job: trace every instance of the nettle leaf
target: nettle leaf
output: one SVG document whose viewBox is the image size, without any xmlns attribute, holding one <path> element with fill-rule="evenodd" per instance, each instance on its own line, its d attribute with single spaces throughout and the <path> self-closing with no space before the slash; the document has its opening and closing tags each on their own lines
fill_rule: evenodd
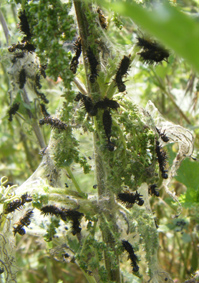
<svg viewBox="0 0 199 283">
<path fill-rule="evenodd" d="M 129 17 L 144 30 L 150 34 L 154 36 L 163 43 L 166 47 L 170 48 L 174 51 L 179 55 L 185 59 L 194 67 L 196 71 L 199 71 L 199 58 L 198 54 L 199 46 L 199 23 L 192 17 L 180 11 L 179 8 L 173 6 L 166 2 L 154 4 L 153 10 L 149 10 L 138 4 L 132 1 L 130 2 L 117 1 L 113 3 L 108 3 L 104 1 L 103 3 L 106 8 L 111 9 L 115 12 L 121 15 Z"/>
</svg>

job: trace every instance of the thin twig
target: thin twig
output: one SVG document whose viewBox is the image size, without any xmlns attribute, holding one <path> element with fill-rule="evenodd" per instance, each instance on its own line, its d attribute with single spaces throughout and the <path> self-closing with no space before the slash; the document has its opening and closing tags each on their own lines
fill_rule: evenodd
<svg viewBox="0 0 199 283">
<path fill-rule="evenodd" d="M 9 44 L 9 40 L 10 36 L 8 27 L 2 12 L 0 9 L 0 21 L 2 25 L 3 29 L 6 39 L 7 45 Z"/>
</svg>

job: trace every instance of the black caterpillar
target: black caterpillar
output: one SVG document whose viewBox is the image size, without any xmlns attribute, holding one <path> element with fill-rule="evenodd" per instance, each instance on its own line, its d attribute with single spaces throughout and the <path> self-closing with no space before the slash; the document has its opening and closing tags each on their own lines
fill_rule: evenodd
<svg viewBox="0 0 199 283">
<path fill-rule="evenodd" d="M 98 109 L 104 109 L 108 108 L 117 110 L 120 106 L 117 101 L 108 99 L 109 98 L 104 98 L 104 99 L 99 101 L 94 104 L 91 99 L 91 98 L 79 92 L 76 96 L 75 99 L 75 101 L 80 101 L 80 99 L 83 103 L 87 113 L 92 116 L 96 116 L 98 111 Z"/>
<path fill-rule="evenodd" d="M 14 52 L 18 49 L 23 51 L 34 52 L 36 48 L 35 47 L 33 44 L 26 42 L 24 43 L 13 44 L 10 48 L 9 46 L 8 51 L 10 52 Z"/>
<path fill-rule="evenodd" d="M 99 17 L 99 21 L 102 28 L 106 30 L 108 27 L 107 21 L 105 16 L 103 15 L 102 11 L 98 6 L 97 12 Z"/>
<path fill-rule="evenodd" d="M 110 139 L 111 137 L 112 120 L 112 118 L 109 110 L 104 110 L 103 117 L 103 124 L 106 136 L 108 140 L 108 144 L 107 146 L 109 151 L 113 151 L 114 149 L 114 145 L 111 141 Z"/>
<path fill-rule="evenodd" d="M 124 249 L 128 252 L 129 256 L 130 261 L 131 259 L 131 264 L 133 268 L 133 272 L 138 272 L 139 268 L 139 266 L 137 264 L 138 259 L 134 252 L 134 250 L 132 246 L 128 241 L 124 240 L 122 240 L 122 244 Z"/>
<path fill-rule="evenodd" d="M 155 184 L 151 185 L 149 187 L 149 192 L 151 195 L 155 195 L 155 196 L 159 197 L 159 191 L 155 188 L 157 188 L 157 185 Z"/>
<path fill-rule="evenodd" d="M 138 39 L 137 46 L 141 47 L 143 50 L 139 53 L 138 53 L 140 56 L 142 61 L 143 61 L 150 64 L 157 63 L 162 62 L 160 61 L 165 61 L 167 60 L 169 56 L 169 52 L 156 42 L 154 41 L 150 41 L 150 40 L 139 37 L 136 39 Z"/>
<path fill-rule="evenodd" d="M 22 41 L 22 42 L 27 41 L 29 41 L 30 40 L 32 35 L 30 29 L 27 17 L 26 18 L 25 10 L 21 11 L 20 10 L 19 16 L 18 16 L 20 20 L 19 26 L 21 31 L 27 36 L 23 38 Z"/>
<path fill-rule="evenodd" d="M 7 204 L 5 209 L 4 212 L 6 214 L 13 212 L 17 209 L 23 208 L 22 207 L 26 202 L 30 202 L 32 201 L 32 197 L 26 193 L 27 194 L 23 194 L 20 198 L 13 201 Z"/>
<path fill-rule="evenodd" d="M 42 214 L 46 215 L 51 214 L 51 215 L 60 216 L 63 221 L 66 221 L 67 219 L 67 218 L 72 221 L 72 234 L 75 235 L 81 231 L 80 224 L 80 219 L 84 214 L 79 212 L 75 210 L 68 209 L 62 208 L 64 207 L 59 208 L 53 205 L 48 205 L 42 208 L 41 207 Z"/>
<path fill-rule="evenodd" d="M 34 210 L 28 210 L 23 217 L 22 216 L 17 224 L 16 222 L 17 226 L 15 227 L 13 227 L 13 231 L 15 236 L 17 232 L 19 234 L 21 235 L 24 235 L 26 233 L 24 228 L 22 227 L 26 226 L 27 227 L 31 222 L 30 218 L 32 217 L 33 211 Z"/>
<path fill-rule="evenodd" d="M 136 203 L 140 206 L 142 206 L 144 204 L 144 200 L 141 197 L 143 196 L 141 195 L 136 191 L 135 195 L 134 193 L 127 192 L 121 193 L 118 194 L 119 201 L 120 199 L 122 202 L 126 202 L 130 204 L 132 204 Z"/>
<path fill-rule="evenodd" d="M 168 142 L 169 140 L 169 139 L 164 132 L 162 134 L 160 131 L 156 126 L 156 129 L 160 137 L 164 142 Z"/>
<path fill-rule="evenodd" d="M 49 116 L 48 116 L 44 117 L 45 118 L 39 120 L 39 123 L 40 125 L 49 124 L 53 127 L 51 128 L 55 128 L 61 130 L 66 130 L 68 126 L 63 122 L 57 118 L 53 118 Z"/>
<path fill-rule="evenodd" d="M 22 69 L 19 74 L 19 87 L 21 90 L 24 86 L 26 81 L 26 74 L 25 69 Z"/>
<path fill-rule="evenodd" d="M 44 117 L 47 117 L 51 115 L 47 112 L 45 104 L 41 103 L 40 102 L 41 111 Z"/>
<path fill-rule="evenodd" d="M 78 38 L 75 43 L 74 46 L 75 51 L 75 55 L 72 59 L 70 66 L 70 70 L 74 73 L 72 74 L 76 74 L 77 69 L 79 62 L 79 58 L 81 54 L 82 49 L 81 45 L 82 47 L 81 42 L 81 37 L 78 37 Z"/>
<path fill-rule="evenodd" d="M 12 116 L 15 115 L 19 108 L 20 104 L 21 103 L 16 102 L 18 103 L 14 103 L 10 108 L 8 111 L 9 118 L 7 119 L 10 121 L 14 120 L 13 119 Z"/>
<path fill-rule="evenodd" d="M 115 79 L 116 84 L 118 88 L 119 92 L 124 92 L 126 89 L 126 87 L 122 79 L 125 74 L 126 76 L 129 67 L 130 65 L 130 58 L 126 56 L 124 56 L 117 71 Z"/>
<path fill-rule="evenodd" d="M 89 77 L 90 82 L 93 83 L 95 82 L 98 75 L 97 68 L 98 64 L 99 64 L 91 48 L 89 47 L 87 51 L 87 56 L 89 63 L 91 73 Z"/>
<path fill-rule="evenodd" d="M 161 148 L 160 144 L 157 140 L 156 143 L 156 152 L 158 160 L 160 170 L 162 173 L 162 177 L 163 179 L 167 179 L 168 177 L 167 170 L 165 170 L 166 164 L 167 155 L 165 151 Z"/>
</svg>

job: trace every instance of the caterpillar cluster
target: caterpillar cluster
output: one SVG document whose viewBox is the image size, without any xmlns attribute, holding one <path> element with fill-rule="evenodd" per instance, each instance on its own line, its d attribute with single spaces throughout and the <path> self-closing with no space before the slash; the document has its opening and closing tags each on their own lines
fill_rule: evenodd
<svg viewBox="0 0 199 283">
<path fill-rule="evenodd" d="M 162 173 L 162 177 L 163 179 L 167 179 L 168 177 L 167 170 L 165 170 L 166 164 L 167 155 L 165 151 L 161 148 L 159 141 L 156 141 L 156 152 L 158 160 L 160 170 Z"/>
<path fill-rule="evenodd" d="M 138 37 L 137 40 L 138 38 L 137 46 L 141 47 L 142 49 L 142 51 L 138 53 L 140 56 L 142 61 L 143 61 L 150 64 L 157 63 L 158 63 L 165 60 L 165 61 L 167 60 L 169 56 L 169 52 L 164 48 L 157 43 L 157 42 L 149 40 L 144 38 Z"/>
<path fill-rule="evenodd" d="M 53 118 L 50 116 L 45 116 L 44 118 L 39 120 L 39 124 L 42 125 L 46 124 L 50 124 L 52 128 L 55 128 L 61 130 L 66 130 L 68 126 L 66 125 L 68 124 L 66 124 L 57 118 Z"/>
<path fill-rule="evenodd" d="M 74 46 L 75 51 L 75 55 L 72 59 L 70 66 L 70 70 L 74 73 L 72 74 L 76 74 L 77 69 L 79 62 L 79 58 L 81 54 L 81 37 L 78 37 L 78 38 L 75 43 Z"/>
<path fill-rule="evenodd" d="M 131 62 L 129 57 L 125 56 L 124 56 L 117 71 L 115 79 L 116 84 L 118 88 L 119 92 L 124 92 L 126 89 L 126 87 L 122 79 L 123 79 L 123 76 L 126 75 Z"/>
<path fill-rule="evenodd" d="M 158 197 L 159 197 L 159 191 L 155 188 L 157 188 L 157 185 L 155 184 L 151 185 L 150 185 L 148 190 L 149 192 L 149 194 L 154 195 Z"/>
<path fill-rule="evenodd" d="M 99 63 L 98 62 L 91 48 L 89 47 L 87 51 L 87 56 L 88 60 L 91 73 L 89 76 L 89 79 L 91 83 L 94 83 L 95 82 L 98 75 L 97 71 L 97 67 Z"/>
<path fill-rule="evenodd" d="M 72 234 L 75 235 L 81 232 L 80 224 L 80 220 L 84 214 L 79 212 L 76 210 L 69 209 L 63 208 L 64 207 L 59 208 L 53 205 L 48 205 L 41 208 L 41 213 L 45 215 L 49 215 L 48 214 L 57 216 L 61 217 L 62 220 L 65 221 L 68 219 L 71 220 L 72 224 Z"/>
<path fill-rule="evenodd" d="M 24 204 L 32 201 L 32 197 L 26 193 L 27 194 L 23 194 L 20 198 L 13 201 L 7 204 L 5 209 L 4 212 L 6 214 L 13 212 L 17 209 L 21 209 Z"/>
<path fill-rule="evenodd" d="M 106 30 L 108 27 L 107 21 L 105 16 L 103 15 L 102 10 L 98 7 L 97 11 L 99 19 L 100 24 L 102 28 Z"/>
<path fill-rule="evenodd" d="M 130 261 L 131 259 L 131 264 L 133 268 L 133 272 L 138 272 L 139 268 L 139 266 L 137 264 L 138 259 L 131 244 L 127 241 L 126 240 L 122 240 L 122 244 L 124 249 L 128 252 L 129 256 Z"/>
<path fill-rule="evenodd" d="M 14 227 L 13 228 L 14 235 L 16 235 L 16 233 L 21 234 L 19 235 L 24 235 L 26 233 L 24 228 L 22 227 L 27 226 L 25 227 L 29 226 L 30 222 L 31 224 L 31 219 L 33 212 L 33 210 L 28 210 L 23 217 L 21 217 L 18 223 L 15 224 L 18 226 Z"/>
<path fill-rule="evenodd" d="M 144 200 L 141 197 L 143 196 L 141 195 L 136 191 L 136 193 L 135 194 L 130 192 L 119 193 L 118 195 L 118 199 L 122 201 L 123 202 L 131 204 L 137 203 L 140 207 L 141 206 L 144 204 Z"/>
<path fill-rule="evenodd" d="M 10 121 L 14 120 L 13 119 L 13 117 L 11 116 L 15 115 L 19 108 L 20 103 L 18 102 L 17 102 L 12 105 L 11 106 L 8 111 L 9 118 L 7 119 Z"/>
<path fill-rule="evenodd" d="M 169 140 L 170 139 L 166 136 L 165 132 L 161 133 L 159 129 L 156 127 L 156 130 L 160 137 L 164 142 L 168 142 Z"/>
</svg>

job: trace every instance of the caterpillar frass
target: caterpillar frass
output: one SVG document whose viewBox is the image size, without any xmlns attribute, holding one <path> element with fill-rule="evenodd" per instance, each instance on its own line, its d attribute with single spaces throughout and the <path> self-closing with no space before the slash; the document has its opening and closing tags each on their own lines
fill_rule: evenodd
<svg viewBox="0 0 199 283">
<path fill-rule="evenodd" d="M 156 152 L 158 160 L 160 170 L 162 173 L 162 177 L 163 179 L 167 179 L 168 177 L 167 170 L 165 170 L 166 164 L 167 155 L 165 151 L 161 148 L 160 144 L 157 140 L 156 143 Z"/>
<path fill-rule="evenodd" d="M 142 61 L 143 61 L 149 64 L 158 63 L 167 60 L 169 56 L 169 52 L 167 50 L 157 43 L 157 42 L 146 39 L 140 37 L 136 38 L 138 39 L 137 46 L 141 47 L 142 49 L 142 51 L 138 53 L 140 56 Z"/>
<path fill-rule="evenodd" d="M 10 108 L 8 111 L 9 118 L 7 119 L 10 121 L 14 120 L 13 119 L 13 117 L 12 116 L 16 114 L 16 113 L 19 109 L 20 103 L 16 102 L 18 103 L 14 103 Z"/>
<path fill-rule="evenodd" d="M 19 16 L 18 16 L 20 20 L 19 26 L 21 31 L 27 36 L 23 38 L 22 42 L 27 41 L 29 41 L 31 38 L 32 34 L 31 34 L 29 25 L 28 20 L 25 13 L 25 10 L 21 11 L 20 10 Z"/>
<path fill-rule="evenodd" d="M 75 51 L 75 55 L 72 59 L 70 66 L 70 70 L 74 73 L 72 74 L 76 74 L 77 69 L 79 62 L 79 58 L 81 54 L 82 49 L 81 44 L 81 37 L 78 37 L 78 38 L 75 43 L 74 46 Z"/>
<path fill-rule="evenodd" d="M 41 103 L 40 102 L 41 111 L 44 117 L 47 117 L 51 115 L 47 112 L 45 104 Z"/>
<path fill-rule="evenodd" d="M 125 56 L 124 56 L 121 62 L 116 74 L 115 81 L 119 91 L 122 92 L 124 92 L 126 89 L 126 87 L 122 79 L 123 79 L 123 76 L 126 75 L 129 68 L 131 62 L 129 57 Z"/>
<path fill-rule="evenodd" d="M 25 69 L 22 69 L 19 74 L 19 87 L 21 90 L 24 86 L 26 81 L 26 74 Z"/>
<path fill-rule="evenodd" d="M 89 79 L 91 83 L 94 83 L 95 82 L 98 75 L 97 68 L 98 64 L 99 64 L 91 48 L 89 47 L 87 51 L 87 56 L 89 63 L 91 74 L 89 75 Z"/>
<path fill-rule="evenodd" d="M 156 130 L 160 137 L 164 142 L 168 142 L 169 140 L 170 139 L 166 136 L 165 132 L 161 133 L 159 129 L 156 127 Z"/>
<path fill-rule="evenodd" d="M 120 199 L 123 202 L 131 204 L 137 203 L 140 207 L 141 206 L 144 204 L 144 200 L 141 197 L 143 196 L 141 195 L 136 191 L 135 195 L 134 193 L 127 192 L 121 193 L 118 194 L 119 201 Z"/>
<path fill-rule="evenodd" d="M 44 117 L 45 118 L 39 120 L 39 124 L 42 125 L 46 124 L 50 124 L 52 128 L 55 128 L 61 130 L 66 130 L 68 126 L 63 122 L 57 118 L 53 118 L 49 116 L 48 116 Z"/>
<path fill-rule="evenodd" d="M 102 11 L 98 6 L 97 12 L 99 17 L 99 21 L 102 28 L 106 30 L 108 27 L 107 21 L 105 16 L 103 15 Z"/>
<path fill-rule="evenodd" d="M 19 235 L 24 235 L 25 233 L 25 229 L 22 227 L 27 226 L 25 227 L 29 226 L 30 222 L 31 224 L 31 219 L 33 212 L 33 210 L 28 210 L 23 217 L 21 217 L 18 223 L 15 224 L 18 226 L 14 227 L 13 228 L 14 235 L 16 235 L 16 233 L 21 234 Z"/>
<path fill-rule="evenodd" d="M 138 272 L 139 268 L 139 266 L 137 264 L 138 259 L 131 244 L 127 241 L 126 240 L 122 240 L 122 244 L 124 249 L 128 252 L 129 256 L 130 261 L 131 259 L 131 264 L 133 268 L 133 272 Z"/>
<path fill-rule="evenodd" d="M 156 184 L 152 184 L 154 185 L 150 185 L 149 188 L 149 192 L 151 195 L 155 195 L 155 196 L 159 197 L 159 192 L 157 188 L 156 190 L 157 186 Z"/>
</svg>

